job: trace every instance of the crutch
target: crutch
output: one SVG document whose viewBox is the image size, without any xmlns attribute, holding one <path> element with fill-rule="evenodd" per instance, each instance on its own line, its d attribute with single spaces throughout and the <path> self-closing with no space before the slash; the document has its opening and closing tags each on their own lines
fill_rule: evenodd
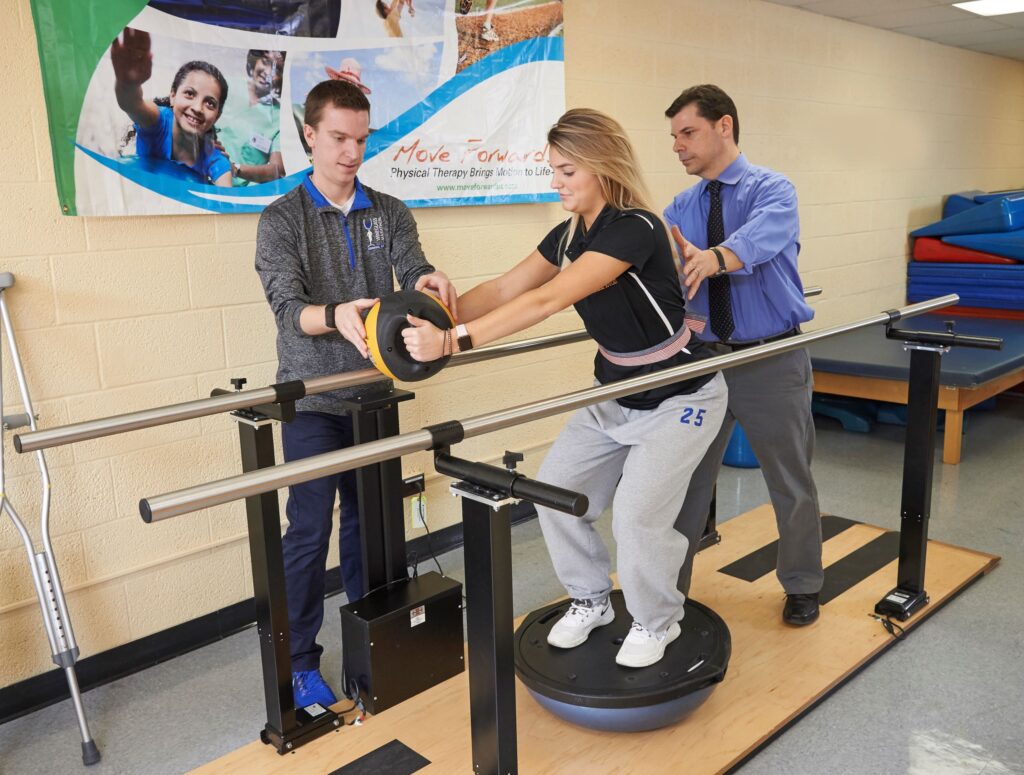
<svg viewBox="0 0 1024 775">
<path fill-rule="evenodd" d="M 51 651 L 53 662 L 64 669 L 82 738 L 82 756 L 84 765 L 91 765 L 100 761 L 100 753 L 88 729 L 74 665 L 79 654 L 55 562 L 48 531 L 49 526 L 50 482 L 43 451 L 36 451 L 36 458 L 41 477 L 42 497 L 40 518 L 42 551 L 36 551 L 34 542 L 7 496 L 5 484 L 3 447 L 0 443 L 0 509 L 11 517 L 20 534 L 26 549 Z M 36 431 L 36 417 L 33 410 L 5 298 L 4 291 L 14 285 L 13 273 L 0 273 L 0 311 L 25 413 L 1 417 L 4 431 L 26 426 Z M 3 407 L 2 379 L 0 379 L 0 413 Z"/>
</svg>

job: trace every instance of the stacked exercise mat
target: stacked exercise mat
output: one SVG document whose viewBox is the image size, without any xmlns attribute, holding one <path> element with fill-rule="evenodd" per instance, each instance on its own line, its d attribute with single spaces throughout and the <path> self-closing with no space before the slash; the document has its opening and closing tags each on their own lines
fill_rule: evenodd
<svg viewBox="0 0 1024 775">
<path fill-rule="evenodd" d="M 1024 319 L 1024 190 L 991 193 L 973 191 L 957 193 L 947 197 L 941 220 L 911 232 L 913 240 L 912 259 L 908 266 L 907 298 L 910 303 L 956 292 L 962 298 L 956 314 Z"/>
</svg>

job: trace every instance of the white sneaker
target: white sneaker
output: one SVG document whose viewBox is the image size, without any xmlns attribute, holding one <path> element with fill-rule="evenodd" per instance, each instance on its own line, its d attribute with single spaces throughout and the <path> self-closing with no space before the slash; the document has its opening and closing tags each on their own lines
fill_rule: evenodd
<svg viewBox="0 0 1024 775">
<path fill-rule="evenodd" d="M 491 26 L 485 26 L 481 34 L 481 38 L 486 41 L 491 42 L 499 42 L 499 37 Z"/>
<path fill-rule="evenodd" d="M 678 638 L 681 632 L 681 628 L 678 622 L 673 623 L 663 635 L 657 636 L 634 620 L 629 632 L 616 656 L 616 663 L 623 666 L 637 668 L 651 665 L 661 660 L 668 645 Z"/>
<path fill-rule="evenodd" d="M 568 611 L 552 628 L 547 637 L 547 642 L 554 647 L 567 649 L 576 647 L 585 642 L 593 629 L 609 624 L 615 619 L 615 613 L 608 599 L 604 601 L 592 601 L 574 600 Z"/>
</svg>

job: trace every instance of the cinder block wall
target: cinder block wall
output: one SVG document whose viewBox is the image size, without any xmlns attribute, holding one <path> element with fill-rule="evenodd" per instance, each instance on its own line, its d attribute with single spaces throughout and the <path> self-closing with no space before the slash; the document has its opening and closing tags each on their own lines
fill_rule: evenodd
<svg viewBox="0 0 1024 775">
<path fill-rule="evenodd" d="M 743 150 L 754 161 L 789 173 L 799 189 L 803 227 L 802 272 L 806 283 L 825 286 L 815 325 L 834 324 L 903 302 L 907 230 L 937 217 L 943 194 L 960 189 L 1018 187 L 1024 160 L 1024 66 L 755 0 L 565 0 L 567 103 L 604 109 L 622 120 L 636 142 L 655 201 L 662 205 L 690 183 L 672 153 L 663 110 L 684 86 L 710 80 L 731 91 L 740 108 Z M 18 277 L 8 297 L 41 425 L 45 427 L 200 397 L 238 375 L 259 386 L 274 378 L 273 323 L 252 268 L 256 217 L 67 218 L 59 215 L 29 0 L 12 0 L 0 141 L 4 163 L 0 169 L 0 269 Z M 137 498 L 236 473 L 239 469 L 234 426 L 217 416 L 55 450 L 47 454 L 53 482 L 52 535 L 83 656 L 97 653 L 251 596 L 243 509 L 238 503 L 148 526 L 136 515 Z M 417 399 L 403 407 L 405 429 L 513 405 L 589 385 L 592 348 L 579 346 L 454 370 L 416 388 Z M 556 204 L 415 211 L 428 256 L 465 288 L 504 270 L 529 252 L 561 214 Z M 0 517 L 0 686 L 52 668 L 24 552 L 9 519 Z M 564 419 L 554 418 L 461 444 L 462 455 L 494 461 L 506 447 L 526 451 L 531 472 Z M 32 458 L 17 455 L 5 439 L 6 492 L 29 523 L 37 523 L 39 487 Z M 428 471 L 428 523 L 435 529 L 458 521 L 458 508 L 421 453 L 404 460 L 405 472 Z M 580 320 L 567 311 L 530 334 L 576 329 Z M 9 358 L 3 360 L 6 413 L 18 411 Z"/>
</svg>

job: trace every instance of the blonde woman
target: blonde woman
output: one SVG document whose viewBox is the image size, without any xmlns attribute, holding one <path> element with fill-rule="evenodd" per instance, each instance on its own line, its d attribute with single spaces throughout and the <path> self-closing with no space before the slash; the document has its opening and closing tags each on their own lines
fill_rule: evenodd
<svg viewBox="0 0 1024 775">
<path fill-rule="evenodd" d="M 665 227 L 650 206 L 634 151 L 620 124 L 595 110 L 575 109 L 564 114 L 548 133 L 553 185 L 570 217 L 552 230 L 529 256 L 505 274 L 478 286 L 459 298 L 460 323 L 452 336 L 415 317 L 403 334 L 409 352 L 420 362 L 491 342 L 531 326 L 573 304 L 596 343 L 595 379 L 603 384 L 658 371 L 710 356 L 705 347 L 684 325 L 685 304 Z M 613 621 L 609 554 L 593 523 L 611 503 L 620 582 L 633 623 L 615 660 L 622 666 L 641 667 L 656 663 L 679 634 L 685 596 L 677 589 L 678 574 L 687 552 L 688 540 L 673 528 L 691 476 L 718 431 L 726 411 L 727 393 L 722 374 L 715 373 L 577 410 L 554 443 L 537 475 L 540 480 L 587 494 L 591 508 L 582 519 L 536 507 L 556 573 L 574 602 L 547 638 L 552 647 L 572 648 L 585 642 L 592 630 Z"/>
</svg>

